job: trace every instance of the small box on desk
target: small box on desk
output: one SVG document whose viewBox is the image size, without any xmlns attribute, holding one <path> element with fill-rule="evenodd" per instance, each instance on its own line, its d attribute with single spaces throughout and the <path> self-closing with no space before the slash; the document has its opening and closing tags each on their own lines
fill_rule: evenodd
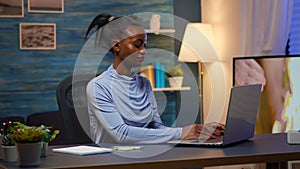
<svg viewBox="0 0 300 169">
<path fill-rule="evenodd" d="M 300 144 L 300 134 L 299 130 L 289 130 L 287 133 L 287 142 L 290 144 Z"/>
</svg>

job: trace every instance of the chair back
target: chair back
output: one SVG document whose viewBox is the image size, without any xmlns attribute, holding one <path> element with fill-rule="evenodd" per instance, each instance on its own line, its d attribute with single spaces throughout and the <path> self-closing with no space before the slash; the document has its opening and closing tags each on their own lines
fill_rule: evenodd
<svg viewBox="0 0 300 169">
<path fill-rule="evenodd" d="M 62 118 L 61 114 L 57 111 L 48 111 L 50 112 L 45 112 L 35 113 L 28 116 L 27 117 L 26 124 L 30 126 L 38 126 L 42 125 L 49 126 L 53 127 L 49 130 L 53 131 L 57 129 L 61 131 L 60 132 L 53 141 L 49 142 L 49 145 L 64 145 L 68 143 L 67 141 L 66 134 L 67 134 L 65 130 L 64 132 L 64 127 Z"/>
<path fill-rule="evenodd" d="M 79 144 L 92 143 L 90 136 L 89 118 L 87 108 L 86 87 L 88 83 L 95 75 L 71 75 L 62 80 L 57 87 L 56 94 L 58 106 L 60 113 L 61 113 L 68 142 L 68 144 Z"/>
</svg>

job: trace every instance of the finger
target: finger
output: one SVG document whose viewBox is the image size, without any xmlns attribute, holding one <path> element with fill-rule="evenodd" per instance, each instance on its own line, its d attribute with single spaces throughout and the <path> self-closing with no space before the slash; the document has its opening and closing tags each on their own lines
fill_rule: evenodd
<svg viewBox="0 0 300 169">
<path fill-rule="evenodd" d="M 209 122 L 211 123 L 207 123 L 207 125 L 218 128 L 225 129 L 225 128 L 224 124 L 216 122 Z"/>
<path fill-rule="evenodd" d="M 196 128 L 197 132 L 201 132 L 202 128 L 203 130 L 203 125 L 199 124 L 196 126 Z"/>
<path fill-rule="evenodd" d="M 215 135 L 220 135 L 224 134 L 224 129 L 216 128 L 214 132 Z"/>
<path fill-rule="evenodd" d="M 208 137 L 212 135 L 213 135 L 213 133 L 209 131 L 202 130 L 200 133 L 201 135 L 208 136 Z"/>
<path fill-rule="evenodd" d="M 213 130 L 218 131 L 218 129 L 221 133 L 225 131 L 222 130 L 225 130 L 225 126 L 223 124 L 219 123 L 208 123 L 207 126 L 208 129 L 209 127 L 209 130 Z"/>
<path fill-rule="evenodd" d="M 216 138 L 216 136 L 222 135 L 224 132 L 224 130 L 221 130 L 216 128 L 210 127 L 206 127 L 208 128 L 204 128 L 203 131 L 204 134 L 207 135 L 211 136 L 211 138 Z"/>
<path fill-rule="evenodd" d="M 208 135 L 201 133 L 199 137 L 201 139 L 210 139 L 210 137 L 212 136 Z"/>
<path fill-rule="evenodd" d="M 216 127 L 222 130 L 225 130 L 225 125 L 224 124 L 220 124 Z"/>
<path fill-rule="evenodd" d="M 210 135 L 213 135 L 215 132 L 216 128 L 215 128 L 211 126 L 204 126 L 202 130 L 204 132 Z"/>
<path fill-rule="evenodd" d="M 218 126 L 222 126 L 216 123 L 212 122 L 213 123 L 208 123 L 204 125 L 198 124 L 198 132 L 200 131 L 202 136 L 205 137 L 217 138 L 215 137 L 218 135 L 222 135 L 220 134 L 224 133 L 221 129 L 220 131 L 220 127 L 219 129 Z M 221 128 L 222 130 L 222 127 Z"/>
</svg>

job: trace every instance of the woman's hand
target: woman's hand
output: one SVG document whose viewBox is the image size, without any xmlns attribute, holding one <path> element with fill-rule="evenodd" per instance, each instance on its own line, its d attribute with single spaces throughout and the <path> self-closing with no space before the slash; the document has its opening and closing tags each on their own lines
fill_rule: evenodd
<svg viewBox="0 0 300 169">
<path fill-rule="evenodd" d="M 182 133 L 181 139 L 183 140 L 190 139 L 198 138 L 200 136 L 201 130 L 202 128 L 200 124 L 193 124 L 191 125 L 184 127 L 183 126 Z"/>
<path fill-rule="evenodd" d="M 217 135 L 221 135 L 224 133 L 225 127 L 224 125 L 220 123 L 212 122 L 213 123 L 201 124 L 193 124 L 182 128 L 182 134 L 181 138 L 182 140 L 186 139 L 205 138 L 216 138 Z"/>
<path fill-rule="evenodd" d="M 202 124 L 201 136 L 202 136 L 206 137 L 205 136 L 209 138 L 216 138 L 216 136 L 221 135 L 225 134 L 224 133 L 225 128 L 224 124 L 219 123 L 215 122 L 210 122 L 212 123 L 207 123 L 203 125 Z"/>
</svg>

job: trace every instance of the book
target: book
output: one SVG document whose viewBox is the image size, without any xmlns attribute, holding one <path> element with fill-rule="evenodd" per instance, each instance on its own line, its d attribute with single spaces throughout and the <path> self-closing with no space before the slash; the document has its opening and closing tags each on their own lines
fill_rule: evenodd
<svg viewBox="0 0 300 169">
<path fill-rule="evenodd" d="M 153 65 L 149 64 L 151 65 L 146 65 L 141 67 L 140 70 L 141 74 L 140 72 L 140 75 L 145 77 L 149 80 L 152 87 L 153 88 L 155 87 L 155 83 L 154 70 L 154 65 Z"/>
<path fill-rule="evenodd" d="M 80 146 L 65 147 L 61 148 L 56 148 L 52 149 L 53 152 L 62 153 L 77 155 L 81 156 L 97 154 L 106 153 L 112 152 L 114 150 L 110 148 L 97 147 L 95 146 L 80 145 Z"/>
<path fill-rule="evenodd" d="M 140 75 L 146 77 L 150 81 L 152 88 L 164 88 L 165 86 L 165 78 L 164 74 L 165 72 L 165 68 L 163 64 L 162 66 L 159 62 L 155 62 L 153 66 L 152 64 L 143 66 L 140 69 Z"/>
<path fill-rule="evenodd" d="M 163 88 L 165 87 L 165 67 L 166 66 L 162 65 L 160 67 L 160 78 L 159 76 L 160 80 L 160 87 Z"/>
<path fill-rule="evenodd" d="M 160 83 L 161 79 L 160 77 L 161 75 L 161 69 L 160 71 L 161 67 L 160 69 L 161 66 L 159 62 L 155 62 L 154 65 L 154 69 L 155 83 L 155 88 L 161 88 L 161 81 Z"/>
</svg>

